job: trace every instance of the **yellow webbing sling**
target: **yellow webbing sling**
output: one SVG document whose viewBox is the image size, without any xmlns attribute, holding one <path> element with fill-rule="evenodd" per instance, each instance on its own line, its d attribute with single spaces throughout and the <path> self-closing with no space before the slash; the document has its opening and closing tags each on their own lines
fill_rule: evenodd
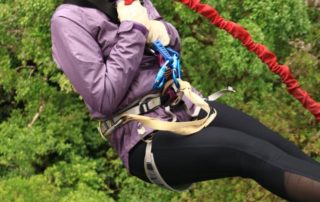
<svg viewBox="0 0 320 202">
<path fill-rule="evenodd" d="M 155 130 L 166 131 L 181 135 L 190 135 L 199 131 L 210 124 L 215 118 L 218 112 L 214 109 L 211 109 L 207 102 L 204 101 L 202 97 L 193 92 L 190 83 L 182 80 L 179 80 L 180 87 L 179 92 L 182 92 L 184 96 L 185 96 L 194 104 L 204 110 L 208 114 L 203 118 L 199 120 L 183 122 L 173 122 L 163 121 L 159 119 L 151 117 L 139 115 L 131 114 L 122 114 L 121 117 L 124 121 L 124 123 L 130 121 L 137 121 L 141 123 L 146 126 Z"/>
</svg>

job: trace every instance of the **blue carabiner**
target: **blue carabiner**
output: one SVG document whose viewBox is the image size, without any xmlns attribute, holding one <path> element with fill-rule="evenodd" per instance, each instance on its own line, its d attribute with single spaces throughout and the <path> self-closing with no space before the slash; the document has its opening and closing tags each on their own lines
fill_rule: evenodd
<svg viewBox="0 0 320 202">
<path fill-rule="evenodd" d="M 172 78 L 177 88 L 181 87 L 180 86 L 178 80 L 178 79 L 182 79 L 181 78 L 180 59 L 179 58 L 180 56 L 178 52 L 169 47 L 168 48 L 164 47 L 162 43 L 158 40 L 154 42 L 153 41 L 152 48 L 162 56 L 165 61 L 164 65 L 162 65 L 158 73 L 157 74 L 154 85 L 153 84 L 153 89 L 161 89 L 164 85 L 166 81 L 165 74 L 168 68 L 172 68 Z"/>
<path fill-rule="evenodd" d="M 178 69 L 179 65 L 179 61 L 177 55 L 175 55 L 173 56 L 172 71 L 172 78 L 177 88 L 181 87 L 180 86 L 178 81 L 177 78 L 180 79 L 179 75 L 179 71 Z"/>
<path fill-rule="evenodd" d="M 157 74 L 154 85 L 153 84 L 153 89 L 161 89 L 165 83 L 165 73 L 168 67 L 167 68 L 168 61 L 164 63 Z"/>
</svg>

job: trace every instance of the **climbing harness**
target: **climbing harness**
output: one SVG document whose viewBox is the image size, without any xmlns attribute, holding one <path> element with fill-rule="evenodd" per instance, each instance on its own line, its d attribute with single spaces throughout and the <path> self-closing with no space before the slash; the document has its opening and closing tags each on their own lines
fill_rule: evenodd
<svg viewBox="0 0 320 202">
<path fill-rule="evenodd" d="M 203 98 L 191 92 L 191 87 L 189 83 L 185 82 L 179 81 L 182 88 L 187 89 L 182 92 L 188 92 L 190 97 L 197 106 L 195 110 L 193 115 L 194 117 L 198 116 L 201 108 L 207 112 L 207 116 L 200 120 L 191 121 L 187 122 L 172 122 L 162 121 L 154 118 L 138 115 L 142 114 L 140 110 L 144 108 L 145 109 L 153 110 L 158 107 L 162 106 L 159 97 L 156 96 L 148 102 L 140 102 L 136 105 L 111 120 L 105 121 L 101 121 L 100 124 L 99 131 L 102 137 L 110 141 L 111 134 L 115 129 L 126 122 L 131 120 L 140 122 L 140 123 L 156 130 L 168 131 L 182 135 L 189 135 L 194 133 L 200 130 L 205 127 L 215 118 L 217 114 L 215 110 L 210 108 L 205 101 L 214 101 L 222 96 L 226 93 L 231 92 L 235 92 L 232 87 L 229 87 L 213 94 L 206 98 Z M 146 149 L 144 162 L 144 166 L 146 175 L 151 182 L 160 186 L 168 189 L 174 191 L 182 191 L 189 188 L 191 184 L 176 186 L 168 185 L 162 177 L 157 168 L 156 163 L 153 156 L 152 149 L 152 134 L 147 140 L 145 136 L 141 135 L 141 139 L 146 142 Z M 212 114 L 209 117 L 208 114 Z M 140 107 L 144 105 L 145 107 Z"/>
<path fill-rule="evenodd" d="M 156 131 L 169 131 L 181 135 L 191 135 L 201 130 L 213 121 L 217 114 L 216 110 L 210 107 L 206 101 L 214 101 L 223 95 L 227 92 L 236 92 L 230 87 L 219 91 L 207 98 L 201 97 L 192 91 L 192 87 L 188 82 L 181 80 L 181 75 L 179 54 L 171 48 L 167 48 L 162 45 L 160 41 L 155 41 L 152 46 L 154 51 L 159 57 L 161 67 L 156 77 L 153 89 L 162 90 L 161 94 L 148 95 L 131 105 L 108 121 L 100 122 L 99 130 L 102 138 L 110 140 L 110 136 L 115 129 L 121 125 L 129 121 L 136 121 Z M 146 148 L 144 165 L 146 174 L 150 181 L 150 182 L 174 191 L 181 191 L 191 186 L 190 184 L 177 187 L 169 186 L 161 176 L 157 168 L 152 152 L 152 138 L 145 140 L 144 133 L 139 133 L 141 137 L 147 144 Z M 182 99 L 182 96 L 186 96 L 196 107 L 193 114 L 188 109 L 187 111 L 191 117 L 196 118 L 202 108 L 207 114 L 203 119 L 195 120 L 184 122 L 176 122 L 177 119 L 175 114 L 170 111 L 171 107 L 178 106 Z M 144 113 L 156 109 L 158 107 L 164 107 L 166 113 L 172 116 L 171 122 L 165 121 L 159 119 L 146 116 L 143 116 Z M 165 76 L 165 72 L 170 68 L 171 70 L 171 78 L 169 81 Z M 160 99 L 167 95 L 166 99 Z M 169 100 L 168 103 L 163 100 Z"/>
</svg>

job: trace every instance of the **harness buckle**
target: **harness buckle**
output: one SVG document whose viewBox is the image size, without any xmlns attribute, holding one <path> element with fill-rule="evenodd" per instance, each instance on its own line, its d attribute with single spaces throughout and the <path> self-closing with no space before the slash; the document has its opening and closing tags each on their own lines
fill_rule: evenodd
<svg viewBox="0 0 320 202">
<path fill-rule="evenodd" d="M 140 113 L 143 114 L 148 113 L 146 112 L 150 111 L 149 107 L 147 102 L 143 103 L 141 103 L 139 107 Z"/>
<path fill-rule="evenodd" d="M 124 121 L 124 119 L 122 118 L 120 119 L 114 123 L 114 122 L 110 120 L 104 121 L 100 121 L 99 124 L 98 130 L 100 134 L 103 139 L 110 142 L 111 140 L 111 135 L 117 127 L 121 125 Z"/>
<path fill-rule="evenodd" d="M 144 114 L 150 111 L 155 109 L 156 108 L 160 106 L 158 105 L 156 100 L 153 98 L 156 98 L 160 95 L 156 94 L 151 94 L 149 95 L 148 95 L 142 98 L 139 103 L 139 108 L 140 114 Z"/>
</svg>

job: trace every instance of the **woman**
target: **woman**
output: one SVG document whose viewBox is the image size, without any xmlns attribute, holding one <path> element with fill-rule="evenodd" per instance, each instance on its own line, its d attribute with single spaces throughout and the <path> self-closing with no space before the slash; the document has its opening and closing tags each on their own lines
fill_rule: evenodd
<svg viewBox="0 0 320 202">
<path fill-rule="evenodd" d="M 216 102 L 208 102 L 218 113 L 216 119 L 206 128 L 190 136 L 180 136 L 170 132 L 155 131 L 136 121 L 131 121 L 124 124 L 118 124 L 109 139 L 112 145 L 119 155 L 127 169 L 134 175 L 147 182 L 160 180 L 167 187 L 178 187 L 205 180 L 236 176 L 252 178 L 267 189 L 281 197 L 293 201 L 320 201 L 320 167 L 318 163 L 299 150 L 296 146 L 264 126 L 256 120 L 237 110 Z M 143 7 L 138 0 L 131 5 L 125 6 L 122 0 L 117 3 L 117 9 L 119 22 L 94 7 L 65 4 L 59 6 L 52 17 L 51 23 L 53 56 L 57 64 L 66 74 L 77 91 L 83 98 L 93 118 L 103 120 L 112 120 L 119 123 L 115 118 L 122 112 L 128 110 L 128 106 L 133 107 L 139 98 L 156 93 L 151 87 L 159 68 L 157 57 L 148 50 L 148 45 L 157 39 L 179 52 L 180 40 L 177 30 L 169 23 L 163 20 L 149 0 L 143 0 Z M 143 115 L 169 121 L 174 115 L 178 122 L 190 121 L 192 118 L 189 112 L 196 112 L 195 107 L 188 99 L 184 98 L 180 103 L 171 109 L 171 115 L 163 106 L 145 110 Z M 156 164 L 155 173 L 160 172 L 154 179 L 145 169 L 146 148 L 151 140 L 142 141 L 152 136 L 152 152 Z M 205 116 L 201 111 L 197 118 Z"/>
</svg>

